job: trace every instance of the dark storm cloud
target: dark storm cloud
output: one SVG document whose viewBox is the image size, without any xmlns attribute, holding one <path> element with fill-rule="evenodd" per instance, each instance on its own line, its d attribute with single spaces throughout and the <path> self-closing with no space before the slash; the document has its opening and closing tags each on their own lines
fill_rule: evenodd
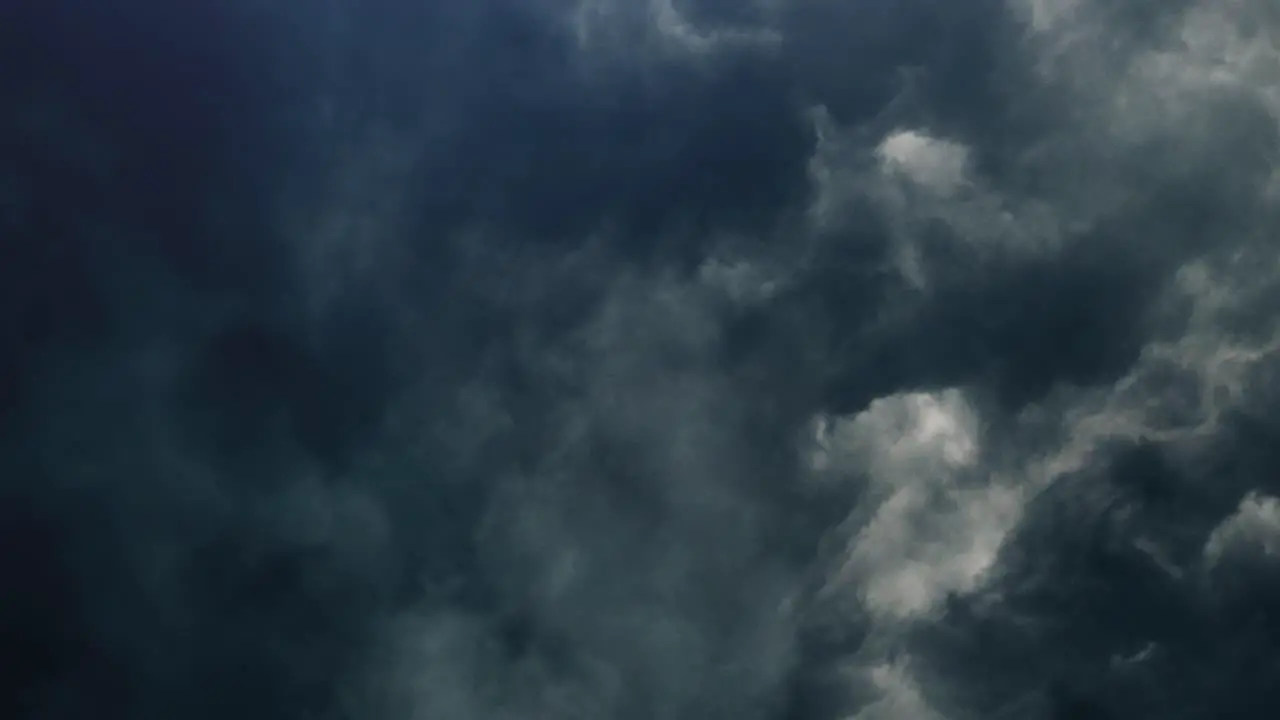
<svg viewBox="0 0 1280 720">
<path fill-rule="evenodd" d="M 1280 525 L 1274 476 L 1275 208 L 1279 62 L 1267 3 L 1024 0 L 959 2 L 693 1 L 377 2 L 307 8 L 239 1 L 204 10 L 150 2 L 15 4 L 5 8 L 0 163 L 0 367 L 6 653 L 17 663 L 3 707 L 13 717 L 692 718 L 1264 717 L 1275 676 L 1273 619 Z"/>
</svg>

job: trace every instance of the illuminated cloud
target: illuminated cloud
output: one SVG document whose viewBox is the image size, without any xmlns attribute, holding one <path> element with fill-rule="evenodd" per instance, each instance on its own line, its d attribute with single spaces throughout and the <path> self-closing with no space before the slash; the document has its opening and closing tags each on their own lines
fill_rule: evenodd
<svg viewBox="0 0 1280 720">
<path fill-rule="evenodd" d="M 884 171 L 891 175 L 901 175 L 910 181 L 940 195 L 950 195 L 963 187 L 967 180 L 968 151 L 963 145 L 949 141 L 935 138 L 916 130 L 898 130 L 886 136 L 875 151 Z"/>
</svg>

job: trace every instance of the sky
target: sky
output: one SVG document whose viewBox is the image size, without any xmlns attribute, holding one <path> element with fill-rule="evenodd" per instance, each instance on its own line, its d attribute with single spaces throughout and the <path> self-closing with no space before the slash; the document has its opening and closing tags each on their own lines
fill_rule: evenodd
<svg viewBox="0 0 1280 720">
<path fill-rule="evenodd" d="M 1165 720 L 1271 718 L 1280 710 L 1280 322 L 1280 10 L 1271 0 L 331 0 L 313 3 L 9 0 L 0 7 L 0 648 L 6 672 L 0 715 L 14 719 L 533 720 Z"/>
</svg>

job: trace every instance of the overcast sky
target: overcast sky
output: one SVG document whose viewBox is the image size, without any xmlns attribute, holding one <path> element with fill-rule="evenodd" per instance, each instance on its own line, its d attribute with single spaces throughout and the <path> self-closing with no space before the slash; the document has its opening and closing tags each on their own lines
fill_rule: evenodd
<svg viewBox="0 0 1280 720">
<path fill-rule="evenodd" d="M 1280 185 L 1280 7 L 1271 0 L 235 0 L 9 0 L 0 4 L 0 651 L 7 669 L 3 718 L 169 720 L 1025 720 L 1273 718 L 1280 712 Z"/>
</svg>

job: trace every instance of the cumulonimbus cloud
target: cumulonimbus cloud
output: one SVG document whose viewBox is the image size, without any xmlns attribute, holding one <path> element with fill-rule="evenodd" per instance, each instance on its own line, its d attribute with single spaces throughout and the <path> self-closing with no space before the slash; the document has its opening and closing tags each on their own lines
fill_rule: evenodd
<svg viewBox="0 0 1280 720">
<path fill-rule="evenodd" d="M 1280 252 L 1275 246 L 1280 70 L 1276 12 L 1262 0 L 973 0 L 957 4 L 678 0 L 449 4 L 389 0 L 310 13 L 243 2 L 197 16 L 145 3 L 88 27 L 34 8 L 15 11 L 13 27 L 49 43 L 0 43 L 43 79 L 2 84 L 0 205 L 3 383 L 6 596 L 37 598 L 0 609 L 26 673 L 12 717 L 686 718 L 1270 717 L 1278 508 L 1273 446 Z"/>
</svg>

